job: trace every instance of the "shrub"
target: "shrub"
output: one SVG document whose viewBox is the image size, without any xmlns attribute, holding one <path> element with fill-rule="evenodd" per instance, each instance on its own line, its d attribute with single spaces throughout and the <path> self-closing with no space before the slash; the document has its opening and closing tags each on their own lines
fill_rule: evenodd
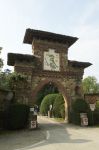
<svg viewBox="0 0 99 150">
<path fill-rule="evenodd" d="M 96 108 L 94 112 L 93 121 L 94 119 L 94 124 L 99 124 L 99 101 L 97 101 L 96 104 Z"/>
<path fill-rule="evenodd" d="M 59 93 L 57 88 L 52 82 L 51 84 L 49 83 L 47 84 L 41 89 L 37 95 L 36 103 L 39 107 L 41 103 L 43 98 L 47 95 L 50 94 L 54 94 Z"/>
<path fill-rule="evenodd" d="M 45 115 L 48 114 L 49 106 L 52 105 L 53 106 L 52 111 L 52 112 L 54 116 L 54 117 L 59 118 L 65 118 L 65 113 L 64 100 L 61 94 L 48 94 L 47 97 L 46 95 L 42 101 L 40 109 L 41 114 Z"/>
<path fill-rule="evenodd" d="M 4 112 L 0 110 L 0 128 L 3 128 L 3 118 Z"/>
<path fill-rule="evenodd" d="M 98 112 L 99 112 L 99 101 L 96 102 L 96 107 L 95 111 Z"/>
<path fill-rule="evenodd" d="M 77 125 L 80 125 L 81 124 L 80 113 L 79 113 L 72 111 L 71 111 L 69 115 L 70 119 L 69 117 L 69 121 Z"/>
<path fill-rule="evenodd" d="M 94 124 L 99 125 L 99 112 L 94 112 L 93 118 Z"/>
<path fill-rule="evenodd" d="M 91 126 L 95 125 L 97 121 L 96 118 L 97 120 L 97 116 L 95 115 L 98 115 L 94 112 L 93 112 L 89 109 L 87 113 L 88 119 L 88 125 Z"/>
<path fill-rule="evenodd" d="M 92 112 L 89 108 L 88 114 L 88 117 L 89 125 L 98 125 L 99 123 L 99 101 L 97 101 L 96 104 L 95 111 Z"/>
<path fill-rule="evenodd" d="M 72 104 L 72 111 L 70 113 L 70 121 L 75 124 L 80 125 L 81 124 L 80 113 L 88 113 L 89 118 L 90 116 L 90 112 L 89 107 L 86 101 L 82 99 L 76 99 Z"/>
<path fill-rule="evenodd" d="M 29 108 L 29 106 L 22 104 L 11 104 L 9 108 L 5 111 L 5 115 L 4 120 L 5 118 L 4 123 L 4 127 L 7 129 L 20 129 L 26 127 L 26 126 L 28 122 Z"/>
<path fill-rule="evenodd" d="M 48 114 L 49 106 L 52 105 L 53 106 L 55 99 L 58 94 L 48 94 L 48 95 L 44 97 L 41 103 L 40 109 L 40 113 L 43 115 L 44 115 Z"/>
<path fill-rule="evenodd" d="M 75 100 L 72 104 L 72 108 L 74 112 L 79 113 L 84 113 L 88 111 L 89 107 L 86 101 L 82 99 L 79 99 Z"/>
<path fill-rule="evenodd" d="M 59 93 L 55 99 L 53 107 L 53 113 L 56 118 L 65 118 L 65 113 L 64 100 L 62 95 L 60 94 Z"/>
</svg>

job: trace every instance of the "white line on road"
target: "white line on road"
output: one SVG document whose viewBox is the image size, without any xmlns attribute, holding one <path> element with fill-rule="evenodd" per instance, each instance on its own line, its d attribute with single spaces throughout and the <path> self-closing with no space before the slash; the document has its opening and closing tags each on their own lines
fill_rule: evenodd
<svg viewBox="0 0 99 150">
<path fill-rule="evenodd" d="M 23 148 L 15 149 L 16 150 L 29 150 L 29 149 L 39 145 L 45 143 L 46 140 L 44 140 L 42 141 L 29 146 Z"/>
<path fill-rule="evenodd" d="M 15 149 L 16 150 L 29 150 L 29 149 L 39 145 L 45 143 L 47 139 L 48 140 L 50 138 L 50 134 L 48 130 L 46 132 L 46 140 L 44 140 L 40 142 L 34 144 L 23 148 Z"/>
<path fill-rule="evenodd" d="M 46 132 L 47 137 L 46 135 L 46 139 L 47 141 L 50 137 L 50 134 L 48 130 Z"/>
</svg>

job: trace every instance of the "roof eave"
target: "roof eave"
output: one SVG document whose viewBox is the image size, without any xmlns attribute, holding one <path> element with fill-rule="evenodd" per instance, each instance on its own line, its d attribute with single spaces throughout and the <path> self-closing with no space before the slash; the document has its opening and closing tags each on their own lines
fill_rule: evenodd
<svg viewBox="0 0 99 150">
<path fill-rule="evenodd" d="M 79 39 L 77 37 L 73 37 L 59 34 L 49 32 L 37 30 L 31 29 L 26 29 L 25 35 L 23 41 L 23 43 L 32 44 L 33 38 L 38 39 L 45 40 L 54 41 L 65 44 L 68 43 L 69 47 L 77 41 Z"/>
<path fill-rule="evenodd" d="M 23 60 L 28 61 L 32 61 L 36 58 L 38 58 L 36 56 L 32 55 L 25 54 L 13 53 L 8 53 L 8 54 L 7 58 L 8 57 L 7 61 L 8 59 L 7 64 L 10 66 L 14 66 L 15 64 L 16 59 L 17 60 L 22 61 Z"/>
<path fill-rule="evenodd" d="M 93 64 L 89 62 L 85 62 L 73 61 L 69 60 L 69 63 L 72 64 L 73 67 L 86 68 L 92 65 Z"/>
</svg>

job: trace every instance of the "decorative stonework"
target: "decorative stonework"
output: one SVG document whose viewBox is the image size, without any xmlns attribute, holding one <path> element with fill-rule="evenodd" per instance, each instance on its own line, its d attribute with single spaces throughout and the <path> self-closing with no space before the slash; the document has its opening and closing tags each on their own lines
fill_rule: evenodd
<svg viewBox="0 0 99 150">
<path fill-rule="evenodd" d="M 60 71 L 60 64 L 59 53 L 56 53 L 54 49 L 49 49 L 49 50 L 47 53 L 45 50 L 44 55 L 43 61 L 44 59 L 43 63 L 43 67 L 44 65 L 43 69 L 49 71 L 47 70 L 54 71 Z"/>
<path fill-rule="evenodd" d="M 84 97 L 87 102 L 87 103 L 92 104 L 97 102 L 95 101 L 99 101 L 99 93 L 88 93 L 90 94 L 85 94 Z"/>
</svg>

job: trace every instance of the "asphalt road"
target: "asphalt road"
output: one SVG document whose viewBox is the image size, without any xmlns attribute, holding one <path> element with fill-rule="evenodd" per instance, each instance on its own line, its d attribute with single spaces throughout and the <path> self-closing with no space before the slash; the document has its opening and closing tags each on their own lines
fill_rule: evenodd
<svg viewBox="0 0 99 150">
<path fill-rule="evenodd" d="M 81 127 L 68 124 L 64 123 L 62 124 L 56 123 L 45 118 L 41 118 L 39 121 L 42 129 L 46 130 L 46 140 L 41 143 L 39 143 L 29 150 L 67 150 L 65 149 L 70 150 L 98 150 L 99 148 L 99 127 Z"/>
<path fill-rule="evenodd" d="M 0 150 L 67 150 L 65 149 L 70 150 L 98 150 L 99 148 L 99 128 L 93 127 L 80 127 L 64 123 L 61 124 L 50 120 L 46 118 L 39 117 L 38 121 L 39 123 L 39 128 L 40 129 L 31 131 L 25 130 L 27 131 L 22 131 L 5 135 L 0 135 Z"/>
</svg>

